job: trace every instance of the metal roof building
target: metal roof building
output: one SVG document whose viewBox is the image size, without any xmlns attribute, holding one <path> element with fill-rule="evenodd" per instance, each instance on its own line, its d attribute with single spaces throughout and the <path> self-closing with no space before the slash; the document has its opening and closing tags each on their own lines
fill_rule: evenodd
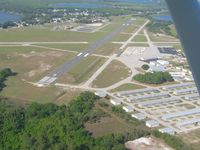
<svg viewBox="0 0 200 150">
<path fill-rule="evenodd" d="M 132 117 L 137 119 L 140 120 L 144 120 L 146 117 L 146 115 L 142 113 L 135 113 L 137 114 L 132 114 Z"/>
<path fill-rule="evenodd" d="M 179 90 L 175 90 L 173 93 L 173 94 L 178 95 L 192 93 L 197 93 L 198 92 L 196 87 L 192 88 L 191 88 Z"/>
<path fill-rule="evenodd" d="M 151 99 L 155 99 L 165 97 L 170 97 L 170 96 L 167 92 L 163 92 L 161 93 L 157 93 L 145 95 L 132 97 L 131 98 L 127 98 L 128 103 L 129 102 L 133 102 L 146 99 L 150 100 Z"/>
<path fill-rule="evenodd" d="M 200 123 L 200 118 L 196 119 L 194 119 L 180 122 L 175 125 L 180 128 L 180 127 L 192 125 L 193 123 L 193 125 L 198 124 Z"/>
<path fill-rule="evenodd" d="M 110 100 L 111 104 L 112 104 L 116 106 L 121 104 L 122 102 L 120 100 L 116 99 L 112 99 Z"/>
<path fill-rule="evenodd" d="M 156 100 L 153 101 L 141 102 L 137 104 L 141 107 L 148 107 L 156 105 L 161 105 L 167 103 L 171 103 L 180 102 L 180 99 L 172 97 L 169 98 Z"/>
<path fill-rule="evenodd" d="M 200 97 L 198 93 L 193 93 L 195 94 L 186 95 L 184 98 L 187 100 L 196 100 L 200 99 Z"/>
<path fill-rule="evenodd" d="M 159 132 L 168 134 L 173 135 L 176 133 L 175 129 L 166 127 L 167 128 L 163 128 L 159 129 Z"/>
<path fill-rule="evenodd" d="M 188 87 L 195 86 L 195 83 L 193 82 L 189 82 L 185 83 L 177 84 L 171 85 L 163 86 L 162 89 L 166 89 L 167 90 L 179 88 Z"/>
<path fill-rule="evenodd" d="M 158 90 L 149 88 L 146 88 L 142 89 L 128 91 L 118 92 L 117 95 L 119 96 L 123 96 L 132 95 L 146 93 L 146 92 L 155 93 L 160 92 Z"/>
<path fill-rule="evenodd" d="M 123 106 L 123 110 L 125 110 L 127 112 L 133 112 L 134 111 L 133 107 L 129 106 Z"/>
<path fill-rule="evenodd" d="M 159 126 L 159 122 L 155 120 L 147 120 L 149 121 L 145 121 L 147 122 L 145 123 L 147 127 L 153 128 L 154 127 L 158 127 Z"/>
<path fill-rule="evenodd" d="M 200 113 L 200 108 L 196 108 L 194 109 L 187 110 L 185 111 L 181 111 L 169 114 L 163 115 L 162 118 L 164 120 L 171 119 L 184 116 L 196 114 Z"/>
</svg>

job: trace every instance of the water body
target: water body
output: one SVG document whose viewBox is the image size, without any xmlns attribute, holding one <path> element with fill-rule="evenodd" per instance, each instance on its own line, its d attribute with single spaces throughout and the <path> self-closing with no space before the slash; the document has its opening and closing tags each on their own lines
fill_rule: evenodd
<svg viewBox="0 0 200 150">
<path fill-rule="evenodd" d="M 167 16 L 162 15 L 164 16 L 154 16 L 153 18 L 157 20 L 164 21 L 172 21 L 172 17 L 170 16 L 165 15 Z"/>
<path fill-rule="evenodd" d="M 57 3 L 52 5 L 53 7 L 62 8 L 82 8 L 86 9 L 93 8 L 104 8 L 113 7 L 110 5 L 103 4 L 93 3 Z"/>
<path fill-rule="evenodd" d="M 132 3 L 150 3 L 154 1 L 152 0 L 115 0 L 118 2 Z"/>
<path fill-rule="evenodd" d="M 6 22 L 9 21 L 19 21 L 21 17 L 19 15 L 9 14 L 11 13 L 0 12 L 0 22 L 1 24 Z"/>
</svg>

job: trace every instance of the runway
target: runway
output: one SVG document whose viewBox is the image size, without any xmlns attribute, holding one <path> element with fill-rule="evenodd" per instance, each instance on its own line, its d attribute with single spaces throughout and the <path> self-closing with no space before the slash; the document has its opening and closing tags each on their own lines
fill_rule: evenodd
<svg viewBox="0 0 200 150">
<path fill-rule="evenodd" d="M 92 54 L 99 48 L 111 40 L 117 35 L 122 32 L 125 28 L 133 23 L 133 20 L 128 20 L 114 31 L 110 33 L 101 39 L 92 44 L 86 49 L 82 52 L 77 55 L 77 56 L 66 62 L 62 65 L 56 69 L 47 76 L 46 76 L 37 83 L 40 86 L 46 86 L 51 84 L 56 81 L 57 78 L 65 73 L 66 73 L 77 64 L 82 60 Z"/>
</svg>

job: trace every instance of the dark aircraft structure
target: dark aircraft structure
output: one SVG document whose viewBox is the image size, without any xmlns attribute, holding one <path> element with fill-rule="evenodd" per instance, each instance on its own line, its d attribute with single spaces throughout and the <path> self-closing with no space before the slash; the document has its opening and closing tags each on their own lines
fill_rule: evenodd
<svg viewBox="0 0 200 150">
<path fill-rule="evenodd" d="M 176 27 L 184 50 L 193 74 L 194 79 L 196 83 L 199 92 L 200 94 L 200 5 L 198 0 L 166 0 L 169 10 L 171 14 Z"/>
</svg>

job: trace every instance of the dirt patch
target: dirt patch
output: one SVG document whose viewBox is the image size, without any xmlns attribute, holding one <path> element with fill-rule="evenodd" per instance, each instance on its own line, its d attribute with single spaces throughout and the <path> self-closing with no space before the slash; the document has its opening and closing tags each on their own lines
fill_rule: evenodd
<svg viewBox="0 0 200 150">
<path fill-rule="evenodd" d="M 52 67 L 52 65 L 46 64 L 44 62 L 40 61 L 39 64 L 39 65 L 38 69 L 32 70 L 29 72 L 28 73 L 28 77 L 33 77 L 37 75 L 37 74 L 44 73 L 46 71 L 50 70 Z"/>
<path fill-rule="evenodd" d="M 127 141 L 129 142 L 125 143 L 125 147 L 128 149 L 133 150 L 174 150 L 159 140 L 153 137 L 142 137 L 144 138 L 140 138 L 133 141 Z"/>
</svg>

